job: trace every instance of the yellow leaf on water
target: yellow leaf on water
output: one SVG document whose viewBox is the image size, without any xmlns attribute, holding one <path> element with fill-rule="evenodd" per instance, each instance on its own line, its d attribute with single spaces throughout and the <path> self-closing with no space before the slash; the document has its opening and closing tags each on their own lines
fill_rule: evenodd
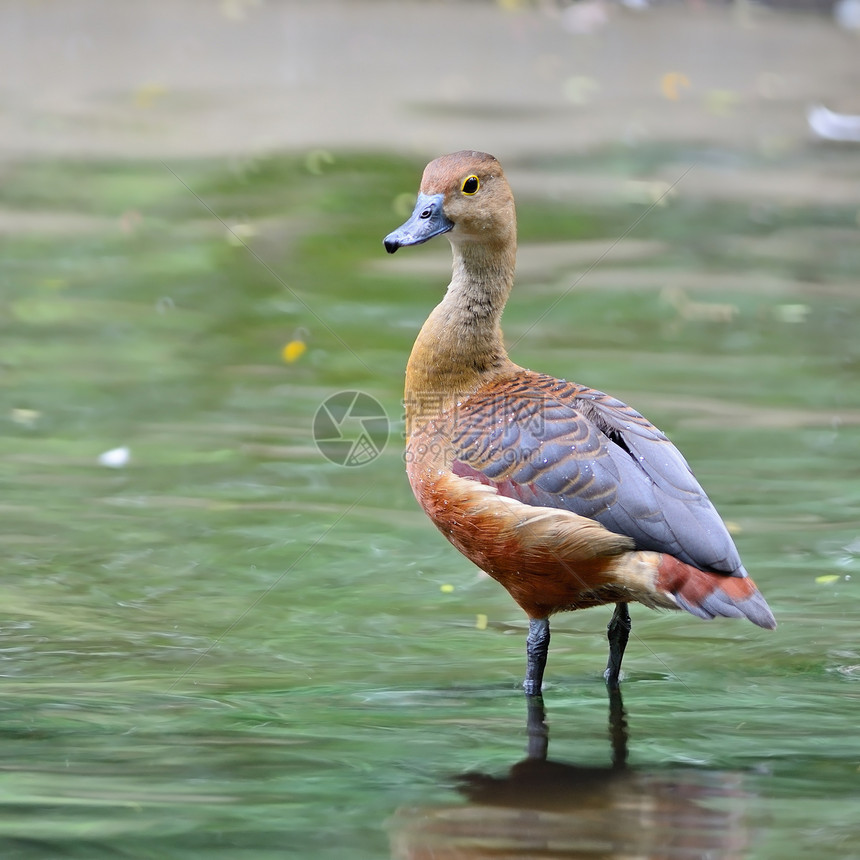
<svg viewBox="0 0 860 860">
<path fill-rule="evenodd" d="M 150 82 L 142 85 L 134 92 L 134 102 L 137 107 L 146 109 L 150 108 L 167 93 L 167 87 L 160 83 L 154 82 Z"/>
<path fill-rule="evenodd" d="M 486 630 L 488 625 L 488 616 L 483 613 L 478 613 L 476 616 L 476 629 L 481 630 Z"/>
<path fill-rule="evenodd" d="M 307 348 L 307 344 L 303 341 L 299 340 L 291 340 L 282 348 L 282 356 L 284 361 L 288 363 L 292 363 L 298 360 L 305 352 Z"/>
<path fill-rule="evenodd" d="M 440 591 L 444 593 L 451 593 L 455 590 L 455 586 L 451 584 L 444 584 L 440 586 Z"/>
<path fill-rule="evenodd" d="M 841 577 L 837 574 L 831 574 L 827 575 L 822 575 L 815 578 L 815 582 L 819 584 L 827 584 L 832 583 L 838 581 Z"/>
<path fill-rule="evenodd" d="M 676 72 L 670 72 L 665 74 L 661 77 L 660 88 L 664 97 L 670 100 L 676 101 L 680 99 L 681 89 L 689 89 L 691 85 L 690 79 L 682 73 Z"/>
</svg>

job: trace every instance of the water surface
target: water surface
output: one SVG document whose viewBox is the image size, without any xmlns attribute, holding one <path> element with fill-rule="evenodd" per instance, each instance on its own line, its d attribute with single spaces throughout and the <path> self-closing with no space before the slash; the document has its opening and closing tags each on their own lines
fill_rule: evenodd
<svg viewBox="0 0 860 860">
<path fill-rule="evenodd" d="M 855 209 L 825 202 L 761 208 L 754 200 L 711 202 L 678 194 L 614 244 L 648 206 L 633 195 L 585 205 L 572 196 L 543 200 L 528 177 L 602 173 L 619 184 L 673 172 L 714 153 L 617 151 L 601 156 L 508 165 L 520 203 L 522 274 L 504 321 L 515 360 L 610 391 L 639 407 L 679 445 L 736 535 L 741 554 L 781 622 L 777 631 L 634 608 L 624 687 L 626 750 L 601 681 L 608 608 L 557 618 L 547 673 L 548 750 L 526 732 L 527 710 L 520 691 L 526 620 L 504 592 L 451 549 L 417 509 L 403 474 L 400 401 L 403 369 L 415 333 L 444 287 L 449 266 L 444 242 L 386 259 L 380 239 L 402 220 L 422 165 L 394 157 L 335 153 L 330 163 L 285 156 L 244 162 L 24 163 L 5 178 L 5 206 L 35 217 L 7 238 L 1 274 L 3 583 L 0 826 L 4 857 L 622 857 L 860 857 L 857 626 L 860 541 L 858 225 Z M 310 426 L 321 402 L 343 389 L 376 397 L 391 419 L 391 439 L 380 456 L 359 469 L 328 463 L 314 446 Z M 130 459 L 118 469 L 98 464 L 99 455 L 126 446 Z M 732 152 L 733 171 L 761 166 Z"/>
</svg>

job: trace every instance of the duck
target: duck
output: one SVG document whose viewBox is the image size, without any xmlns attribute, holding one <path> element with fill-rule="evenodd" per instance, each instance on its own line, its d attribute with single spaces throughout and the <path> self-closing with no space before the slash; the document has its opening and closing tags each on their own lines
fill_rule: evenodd
<svg viewBox="0 0 860 860">
<path fill-rule="evenodd" d="M 388 254 L 445 235 L 453 251 L 452 278 L 443 297 L 421 328 L 407 363 L 404 391 L 407 477 L 418 503 L 449 542 L 467 558 L 503 586 L 527 616 L 525 694 L 540 696 L 550 644 L 550 618 L 557 613 L 615 604 L 607 629 L 609 655 L 604 677 L 610 690 L 619 688 L 622 661 L 632 627 L 629 604 L 638 603 L 653 609 L 683 610 L 702 619 L 738 616 L 768 630 L 777 627 L 773 612 L 744 567 L 729 531 L 677 447 L 637 410 L 605 392 L 518 366 L 507 354 L 500 321 L 514 282 L 517 246 L 515 199 L 498 159 L 484 152 L 466 150 L 439 157 L 425 166 L 412 216 L 382 240 Z"/>
</svg>

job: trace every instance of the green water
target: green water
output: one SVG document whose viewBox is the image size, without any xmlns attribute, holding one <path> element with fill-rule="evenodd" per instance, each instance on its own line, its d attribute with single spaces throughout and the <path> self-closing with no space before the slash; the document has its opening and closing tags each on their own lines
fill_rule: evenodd
<svg viewBox="0 0 860 860">
<path fill-rule="evenodd" d="M 504 322 L 516 361 L 601 388 L 632 402 L 673 437 L 737 535 L 742 556 L 780 621 L 777 632 L 633 608 L 634 633 L 624 662 L 628 766 L 612 770 L 608 704 L 601 678 L 609 608 L 557 618 L 547 672 L 548 761 L 526 759 L 526 707 L 518 688 L 524 667 L 524 618 L 506 594 L 454 552 L 417 510 L 402 469 L 400 399 L 403 369 L 414 335 L 446 284 L 445 242 L 386 258 L 380 239 L 404 218 L 402 194 L 413 194 L 422 164 L 400 158 L 335 154 L 332 162 L 282 156 L 244 162 L 22 163 L 3 176 L 3 206 L 43 216 L 42 226 L 5 237 L 0 276 L 3 611 L 0 615 L 0 854 L 5 858 L 398 857 L 860 857 L 860 647 L 857 636 L 860 572 L 860 292 L 860 232 L 855 209 L 823 204 L 767 207 L 676 198 L 654 210 L 570 292 L 590 263 L 526 265 Z M 605 250 L 645 211 L 645 203 L 614 200 L 589 208 L 517 187 L 524 257 L 537 241 L 594 243 Z M 342 390 L 366 391 L 392 419 L 389 445 L 367 466 L 348 468 L 324 460 L 310 436 L 313 417 L 324 399 Z M 624 178 L 675 164 L 679 175 L 699 153 L 620 153 L 567 163 L 508 165 L 511 171 L 593 170 Z M 119 469 L 98 464 L 101 453 L 127 446 L 131 460 Z M 288 364 L 281 349 L 297 339 L 308 348 Z M 736 169 L 755 169 L 735 153 Z"/>
</svg>

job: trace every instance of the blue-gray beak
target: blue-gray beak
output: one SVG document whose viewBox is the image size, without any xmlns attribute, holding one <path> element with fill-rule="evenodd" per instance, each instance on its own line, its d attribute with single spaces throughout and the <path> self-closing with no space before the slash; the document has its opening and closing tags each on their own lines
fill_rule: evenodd
<svg viewBox="0 0 860 860">
<path fill-rule="evenodd" d="M 444 194 L 429 195 L 419 194 L 414 210 L 410 218 L 400 227 L 385 237 L 384 244 L 386 251 L 391 254 L 403 246 L 415 245 L 423 243 L 436 236 L 449 231 L 454 227 L 454 223 L 447 218 L 443 211 Z"/>
</svg>

